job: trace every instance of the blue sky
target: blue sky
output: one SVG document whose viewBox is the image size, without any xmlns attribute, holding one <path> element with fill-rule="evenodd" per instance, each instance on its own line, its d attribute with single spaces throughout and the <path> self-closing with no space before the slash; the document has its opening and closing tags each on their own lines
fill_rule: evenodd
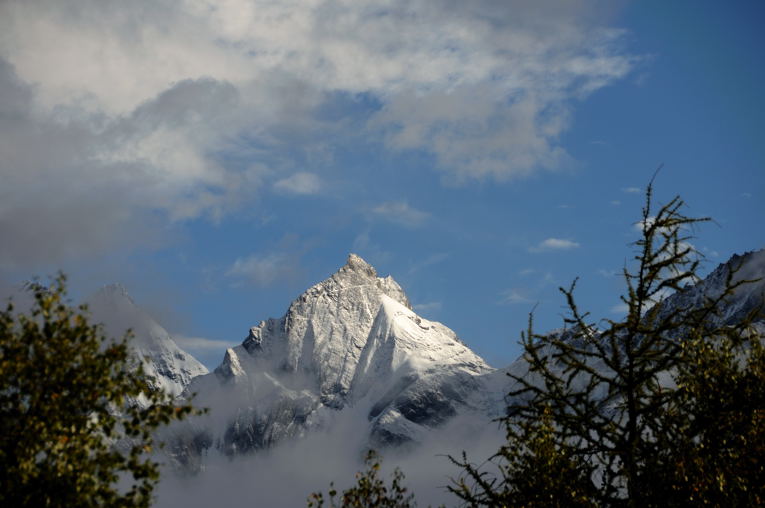
<svg viewBox="0 0 765 508">
<path fill-rule="evenodd" d="M 680 193 L 692 215 L 713 217 L 717 222 L 699 227 L 693 244 L 707 256 L 706 272 L 735 253 L 764 248 L 765 128 L 763 4 L 759 2 L 668 2 L 360 1 L 94 2 L 81 0 L 77 9 L 50 2 L 3 2 L 0 9 L 0 285 L 6 289 L 31 276 L 66 270 L 76 297 L 117 280 L 194 354 L 211 367 L 261 319 L 282 315 L 293 298 L 340 267 L 353 251 L 402 284 L 419 314 L 447 324 L 492 365 L 503 365 L 518 356 L 517 340 L 533 307 L 539 331 L 562 325 L 563 300 L 556 289 L 578 277 L 580 305 L 598 317 L 619 317 L 620 270 L 630 257 L 645 185 L 661 163 L 655 189 L 659 203 Z"/>
</svg>

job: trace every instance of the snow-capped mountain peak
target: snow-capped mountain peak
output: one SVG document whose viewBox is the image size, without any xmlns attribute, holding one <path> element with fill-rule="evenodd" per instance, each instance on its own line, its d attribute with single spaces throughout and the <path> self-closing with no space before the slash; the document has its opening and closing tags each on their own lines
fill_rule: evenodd
<svg viewBox="0 0 765 508">
<path fill-rule="evenodd" d="M 402 442 L 413 439 L 429 427 L 438 425 L 474 401 L 473 392 L 480 390 L 477 378 L 493 369 L 461 342 L 453 331 L 439 323 L 422 318 L 414 312 L 402 288 L 392 277 L 379 277 L 376 270 L 358 255 L 350 254 L 345 265 L 329 277 L 308 289 L 291 303 L 284 317 L 265 320 L 253 327 L 241 345 L 227 350 L 224 360 L 213 375 L 198 377 L 188 390 L 197 393 L 196 403 L 211 407 L 219 422 L 225 421 L 225 428 L 209 431 L 219 436 L 222 451 L 233 453 L 265 446 L 323 423 L 330 413 L 352 405 L 368 413 L 370 438 L 379 442 Z M 221 400 L 221 393 L 227 393 L 225 402 Z"/>
<path fill-rule="evenodd" d="M 163 389 L 174 396 L 179 396 L 195 376 L 206 374 L 209 370 L 191 355 L 178 347 L 166 330 L 146 312 L 135 304 L 124 287 L 119 284 L 111 284 L 101 288 L 89 300 L 89 306 L 94 322 L 103 322 L 107 336 L 120 339 L 129 328 L 133 335 L 130 345 L 133 356 L 142 363 L 146 373 L 154 378 L 156 387 Z"/>
<path fill-rule="evenodd" d="M 384 297 L 391 299 L 409 310 L 411 306 L 403 290 L 392 277 L 378 278 L 376 270 L 358 255 L 350 254 L 345 265 L 327 279 L 313 286 L 292 302 L 283 318 L 263 321 L 251 329 L 242 346 L 250 355 L 287 371 L 305 373 L 315 378 L 323 401 L 331 406 L 340 407 L 345 403 L 353 381 L 357 364 Z"/>
</svg>

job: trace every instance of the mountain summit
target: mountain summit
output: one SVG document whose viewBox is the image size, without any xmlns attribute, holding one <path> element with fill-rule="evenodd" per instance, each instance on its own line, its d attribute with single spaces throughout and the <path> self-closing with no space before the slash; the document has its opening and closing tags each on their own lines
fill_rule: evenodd
<svg viewBox="0 0 765 508">
<path fill-rule="evenodd" d="M 196 378 L 189 387 L 189 392 L 197 392 L 196 404 L 210 407 L 216 417 L 209 419 L 203 442 L 215 443 L 228 454 L 269 446 L 289 436 L 300 434 L 307 428 L 323 425 L 331 411 L 351 406 L 367 410 L 370 438 L 377 443 L 399 443 L 415 439 L 427 428 L 437 426 L 456 414 L 462 408 L 478 406 L 479 377 L 494 370 L 461 342 L 454 332 L 442 324 L 424 319 L 414 312 L 403 290 L 392 277 L 378 277 L 376 270 L 356 254 L 350 254 L 345 265 L 327 279 L 311 287 L 292 302 L 283 317 L 268 319 L 251 328 L 241 345 L 227 350 L 223 361 L 213 374 Z"/>
<path fill-rule="evenodd" d="M 104 323 L 106 336 L 120 338 L 130 329 L 133 337 L 129 344 L 132 357 L 143 364 L 144 371 L 154 379 L 154 386 L 164 390 L 174 396 L 179 396 L 193 378 L 200 375 L 207 374 L 208 370 L 191 355 L 178 347 L 167 331 L 146 312 L 135 304 L 125 288 L 119 284 L 110 284 L 100 289 L 88 299 L 89 309 L 95 322 Z"/>
</svg>

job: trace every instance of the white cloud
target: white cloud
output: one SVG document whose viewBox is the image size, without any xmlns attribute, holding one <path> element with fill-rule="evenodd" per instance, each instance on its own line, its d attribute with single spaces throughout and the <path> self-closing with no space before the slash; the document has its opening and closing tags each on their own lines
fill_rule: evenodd
<svg viewBox="0 0 765 508">
<path fill-rule="evenodd" d="M 209 352 L 223 352 L 227 348 L 232 347 L 237 344 L 236 342 L 210 339 L 201 337 L 191 337 L 175 334 L 171 337 L 179 347 L 193 354 L 198 351 Z"/>
<path fill-rule="evenodd" d="M 412 207 L 405 202 L 399 201 L 382 203 L 371 210 L 373 216 L 407 227 L 416 227 L 422 225 L 429 217 L 428 213 Z"/>
<path fill-rule="evenodd" d="M 542 241 L 536 246 L 529 248 L 530 252 L 537 252 L 557 250 L 571 250 L 580 247 L 580 244 L 572 240 L 555 238 L 549 238 Z"/>
<path fill-rule="evenodd" d="M 523 288 L 511 288 L 501 292 L 499 304 L 528 304 L 536 302 L 531 298 L 530 298 L 527 290 Z"/>
<path fill-rule="evenodd" d="M 705 254 L 703 255 L 713 258 L 717 258 L 721 255 L 718 251 L 711 249 L 707 247 L 703 247 L 701 251 Z"/>
<path fill-rule="evenodd" d="M 413 309 L 419 313 L 423 313 L 436 312 L 442 309 L 442 302 L 438 301 L 432 301 L 434 302 L 429 302 L 417 304 L 413 304 Z"/>
<path fill-rule="evenodd" d="M 431 266 L 441 262 L 445 260 L 449 257 L 449 253 L 439 252 L 440 253 L 435 253 L 422 260 L 419 260 L 412 264 L 410 268 L 408 273 L 413 274 L 423 269 Z"/>
<path fill-rule="evenodd" d="M 0 4 L 0 111 L 0 173 L 3 183 L 0 221 L 6 234 L 0 263 L 25 263 L 31 257 L 45 261 L 118 247 L 136 231 L 156 229 L 160 239 L 165 224 L 200 217 L 221 218 L 251 197 L 274 170 L 293 171 L 316 153 L 358 135 L 370 143 L 381 139 L 391 150 L 424 150 L 433 154 L 439 168 L 455 182 L 484 178 L 505 180 L 560 166 L 569 158 L 557 140 L 567 127 L 576 101 L 626 75 L 637 60 L 618 47 L 624 32 L 606 26 L 608 18 L 590 4 L 560 0 L 525 2 L 396 0 L 382 4 L 373 1 L 299 0 L 288 2 L 248 0 L 166 2 L 160 1 L 74 0 L 70 2 L 9 0 Z M 355 122 L 330 121 L 321 115 L 341 96 L 351 101 L 360 94 L 370 95 L 380 106 L 377 112 L 346 108 Z M 305 194 L 319 191 L 311 177 L 292 175 L 274 188 Z M 56 237 L 54 249 L 40 249 L 27 231 L 43 231 Z"/>
<path fill-rule="evenodd" d="M 255 254 L 242 258 L 237 258 L 224 275 L 235 280 L 234 285 L 238 286 L 244 283 L 255 286 L 264 287 L 268 286 L 280 280 L 287 279 L 295 276 L 298 271 L 298 264 L 296 259 L 290 255 L 279 253 L 270 253 L 272 254 L 262 255 Z"/>
<path fill-rule="evenodd" d="M 313 173 L 303 172 L 299 172 L 280 180 L 274 183 L 274 189 L 285 193 L 301 195 L 309 195 L 318 194 L 322 188 L 322 183 L 319 177 Z"/>
<path fill-rule="evenodd" d="M 612 307 L 608 310 L 610 310 L 611 314 L 619 315 L 623 316 L 626 315 L 629 310 L 629 306 L 625 303 L 623 302 Z"/>
<path fill-rule="evenodd" d="M 391 260 L 393 256 L 391 252 L 386 250 L 371 239 L 370 235 L 371 231 L 369 229 L 358 234 L 354 239 L 351 250 L 358 253 L 371 263 L 376 266 L 382 265 L 387 263 Z"/>
<path fill-rule="evenodd" d="M 636 187 L 625 187 L 620 190 L 625 193 L 634 194 L 638 194 L 643 192 L 642 188 Z"/>
</svg>

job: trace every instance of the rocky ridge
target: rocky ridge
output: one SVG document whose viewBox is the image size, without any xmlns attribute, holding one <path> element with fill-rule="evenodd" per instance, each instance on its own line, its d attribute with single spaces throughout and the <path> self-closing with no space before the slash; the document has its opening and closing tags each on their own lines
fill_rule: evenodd
<svg viewBox="0 0 765 508">
<path fill-rule="evenodd" d="M 230 455 L 265 448 L 285 439 L 326 424 L 332 412 L 348 407 L 365 408 L 370 439 L 375 444 L 399 444 L 411 441 L 462 411 L 484 409 L 480 377 L 494 371 L 446 326 L 423 318 L 414 313 L 404 292 L 392 277 L 378 277 L 374 268 L 357 255 L 350 254 L 346 264 L 330 277 L 310 288 L 291 303 L 284 317 L 261 322 L 252 328 L 241 345 L 227 350 L 223 361 L 214 373 L 194 379 L 187 391 L 197 393 L 195 403 L 210 407 L 212 416 L 196 428 L 197 439 Z"/>
<path fill-rule="evenodd" d="M 194 377 L 209 373 L 208 369 L 191 355 L 180 348 L 173 340 L 167 331 L 146 312 L 135 304 L 124 287 L 118 284 L 112 284 L 102 288 L 89 298 L 88 304 L 94 322 L 103 323 L 107 336 L 118 338 L 123 336 L 129 328 L 134 336 L 130 342 L 132 356 L 143 365 L 144 371 L 154 378 L 155 388 L 162 389 L 174 396 L 179 396 Z"/>
</svg>

